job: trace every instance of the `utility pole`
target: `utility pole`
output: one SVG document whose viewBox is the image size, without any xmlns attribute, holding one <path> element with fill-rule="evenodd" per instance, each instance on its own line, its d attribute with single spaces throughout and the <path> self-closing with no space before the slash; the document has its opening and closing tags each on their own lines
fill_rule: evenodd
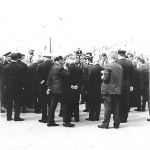
<svg viewBox="0 0 150 150">
<path fill-rule="evenodd" d="M 50 54 L 51 52 L 51 36 L 50 38 Z"/>
<path fill-rule="evenodd" d="M 94 47 L 94 57 L 95 55 L 95 50 L 96 52 L 95 48 L 95 44 Z"/>
</svg>

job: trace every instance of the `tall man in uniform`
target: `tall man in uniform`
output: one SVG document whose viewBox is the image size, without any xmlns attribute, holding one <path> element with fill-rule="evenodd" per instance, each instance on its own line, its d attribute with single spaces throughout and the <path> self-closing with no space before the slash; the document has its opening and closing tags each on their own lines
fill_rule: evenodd
<svg viewBox="0 0 150 150">
<path fill-rule="evenodd" d="M 118 59 L 117 63 L 122 66 L 123 72 L 122 88 L 121 94 L 120 107 L 120 121 L 121 123 L 125 123 L 127 122 L 129 107 L 129 96 L 130 90 L 133 90 L 131 85 L 132 83 L 134 68 L 133 69 L 133 64 L 127 60 L 126 60 L 125 56 L 126 52 L 125 50 L 118 50 Z"/>
<path fill-rule="evenodd" d="M 38 89 L 39 91 L 38 86 L 38 81 L 36 72 L 38 64 L 38 59 L 39 61 L 38 57 L 34 56 L 33 59 L 33 65 L 32 63 L 29 67 L 28 65 L 28 72 L 29 86 L 28 85 L 29 90 L 29 94 L 30 104 L 31 102 L 33 106 L 34 104 L 34 112 L 37 113 L 41 113 L 41 109 L 39 101 L 39 94 Z"/>
<path fill-rule="evenodd" d="M 47 123 L 47 104 L 48 104 L 46 92 L 47 88 L 46 85 L 49 73 L 50 70 L 53 64 L 51 58 L 52 55 L 49 53 L 44 52 L 46 53 L 43 55 L 44 59 L 44 62 L 39 64 L 37 67 L 36 73 L 37 73 L 38 80 L 39 84 L 39 100 L 42 106 L 42 117 L 40 121 L 39 119 L 39 122 L 46 123 Z"/>
<path fill-rule="evenodd" d="M 24 70 L 24 69 L 21 65 L 17 63 L 17 55 L 16 53 L 12 53 L 11 55 L 11 59 L 12 59 L 10 63 L 4 66 L 2 76 L 3 83 L 3 87 L 5 87 L 6 97 L 5 101 L 6 99 L 7 115 L 7 121 L 13 120 L 12 115 L 13 103 L 14 101 L 14 110 L 15 112 L 14 117 L 14 121 L 22 121 L 25 119 L 20 118 L 21 99 L 21 96 L 24 85 L 24 80 L 23 82 L 24 74 L 23 76 Z"/>
</svg>

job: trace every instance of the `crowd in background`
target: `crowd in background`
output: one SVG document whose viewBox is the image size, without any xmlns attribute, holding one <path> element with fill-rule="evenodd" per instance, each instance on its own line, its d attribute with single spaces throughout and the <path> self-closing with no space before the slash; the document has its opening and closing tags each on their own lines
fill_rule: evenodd
<svg viewBox="0 0 150 150">
<path fill-rule="evenodd" d="M 0 56 L 0 89 L 1 113 L 6 111 L 7 117 L 7 121 L 23 121 L 24 119 L 20 117 L 20 112 L 24 113 L 28 112 L 28 108 L 32 108 L 35 113 L 41 113 L 41 119 L 38 121 L 42 123 L 47 123 L 47 126 L 59 126 L 55 122 L 55 111 L 59 102 L 61 104 L 59 116 L 63 118 L 63 125 L 67 127 L 72 127 L 76 124 L 72 124 L 73 118 L 75 122 L 80 122 L 79 104 L 85 104 L 85 112 L 89 113 L 89 117 L 85 119 L 88 121 L 98 121 L 100 117 L 101 105 L 103 102 L 105 110 L 104 115 L 104 120 L 101 125 L 98 125 L 99 128 L 109 128 L 110 117 L 113 113 L 114 124 L 114 128 L 119 128 L 120 123 L 126 123 L 128 120 L 128 115 L 130 111 L 130 107 L 137 107 L 134 111 L 145 111 L 146 105 L 150 101 L 149 98 L 149 59 L 142 55 L 136 56 L 130 52 L 126 52 L 125 50 L 121 50 L 104 53 L 94 56 L 89 52 L 84 54 L 79 48 L 76 53 L 66 55 L 65 57 L 59 56 L 53 57 L 52 54 L 46 52 L 41 56 L 34 55 L 35 51 L 30 49 L 29 52 L 26 56 L 18 52 L 14 53 L 8 53 L 3 56 Z M 12 111 L 14 107 L 14 119 L 12 116 Z M 146 120 L 150 122 L 150 119 Z"/>
</svg>

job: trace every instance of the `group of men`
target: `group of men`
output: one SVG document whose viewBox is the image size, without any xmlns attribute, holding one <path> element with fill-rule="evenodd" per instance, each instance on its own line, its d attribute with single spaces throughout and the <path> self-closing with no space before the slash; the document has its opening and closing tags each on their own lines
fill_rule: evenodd
<svg viewBox="0 0 150 150">
<path fill-rule="evenodd" d="M 44 61 L 39 63 L 37 57 L 33 57 L 34 52 L 31 50 L 28 59 L 21 60 L 21 53 L 11 53 L 11 62 L 2 67 L 1 85 L 1 91 L 5 93 L 5 98 L 4 98 L 7 110 L 7 121 L 13 120 L 12 115 L 13 104 L 14 106 L 14 121 L 23 121 L 24 119 L 20 118 L 20 113 L 21 107 L 24 108 L 28 103 L 21 103 L 27 101 L 34 103 L 34 108 L 36 113 L 42 111 L 42 118 L 38 121 L 45 124 L 46 122 L 48 127 L 53 126 L 58 126 L 60 125 L 55 123 L 55 111 L 59 102 L 61 103 L 60 113 L 59 115 L 63 117 L 63 125 L 66 127 L 72 127 L 76 125 L 72 123 L 72 117 L 74 117 L 76 122 L 80 122 L 79 111 L 80 94 L 82 99 L 83 93 L 86 93 L 86 108 L 89 112 L 89 117 L 85 120 L 92 121 L 98 121 L 100 117 L 101 103 L 104 103 L 105 110 L 104 115 L 104 120 L 101 125 L 98 125 L 98 128 L 108 129 L 111 115 L 113 112 L 114 128 L 118 129 L 121 122 L 122 123 L 127 123 L 128 115 L 130 108 L 130 92 L 136 89 L 138 92 L 138 100 L 137 111 L 144 111 L 145 109 L 146 101 L 149 101 L 149 68 L 144 65 L 144 61 L 141 57 L 137 61 L 139 66 L 135 69 L 132 61 L 126 59 L 126 51 L 122 50 L 118 50 L 118 52 L 111 52 L 107 55 L 105 54 L 101 56 L 107 58 L 105 61 L 97 56 L 92 57 L 90 53 L 87 53 L 87 57 L 82 62 L 80 58 L 83 53 L 79 50 L 76 56 L 72 55 L 68 56 L 65 60 L 62 56 L 58 56 L 52 61 L 50 53 L 43 55 Z M 141 96 L 143 97 L 142 104 L 141 103 Z M 47 110 L 47 105 L 48 107 L 48 113 Z"/>
</svg>

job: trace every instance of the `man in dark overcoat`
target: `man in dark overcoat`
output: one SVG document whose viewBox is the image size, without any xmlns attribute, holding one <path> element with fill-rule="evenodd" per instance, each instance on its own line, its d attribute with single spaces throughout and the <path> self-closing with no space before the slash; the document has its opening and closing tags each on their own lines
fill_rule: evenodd
<svg viewBox="0 0 150 150">
<path fill-rule="evenodd" d="M 64 106 L 64 116 L 63 120 L 64 124 L 63 125 L 68 127 L 73 126 L 70 124 L 72 113 L 75 118 L 75 121 L 78 122 L 79 122 L 79 101 L 81 92 L 81 88 L 83 79 L 83 73 L 81 68 L 75 64 L 76 59 L 74 58 L 76 57 L 70 57 L 69 61 L 68 72 L 69 75 L 68 76 L 65 81 L 62 79 L 64 84 L 63 85 L 63 93 L 62 91 Z"/>
<path fill-rule="evenodd" d="M 39 119 L 39 122 L 46 123 L 47 123 L 47 108 L 48 102 L 46 92 L 47 88 L 46 85 L 49 73 L 50 70 L 53 64 L 52 60 L 51 59 L 52 55 L 49 53 L 44 52 L 46 53 L 43 55 L 44 59 L 44 62 L 40 63 L 37 67 L 37 70 L 36 71 L 39 84 L 39 100 L 41 104 L 42 110 L 42 117 L 40 121 Z"/>
<path fill-rule="evenodd" d="M 3 62 L 4 60 L 3 56 L 0 55 L 0 103 L 1 111 L 0 109 L 1 112 L 5 112 L 3 109 L 4 104 L 3 97 L 3 93 L 2 80 L 2 70 L 4 66 Z"/>
<path fill-rule="evenodd" d="M 127 60 L 126 60 L 125 56 L 126 52 L 125 50 L 118 50 L 118 58 L 117 63 L 122 66 L 123 72 L 122 89 L 121 93 L 120 108 L 120 122 L 122 123 L 126 123 L 127 121 L 129 109 L 129 96 L 130 90 L 132 90 L 133 71 L 134 72 L 133 64 Z"/>
<path fill-rule="evenodd" d="M 28 86 L 29 88 L 28 84 L 29 86 L 28 77 L 28 66 L 23 62 L 22 61 L 22 54 L 21 53 L 17 53 L 17 63 L 23 66 L 24 70 L 24 74 L 23 72 L 24 78 L 23 76 L 24 80 L 23 78 L 24 84 L 26 86 L 23 87 L 22 96 L 22 113 L 28 112 L 26 110 L 26 106 L 31 103 L 29 101 L 28 97 L 29 99 L 28 94 L 29 96 L 28 91 Z"/>
<path fill-rule="evenodd" d="M 102 75 L 101 71 L 105 69 L 103 67 L 99 65 L 99 57 L 96 57 L 96 55 L 93 59 L 93 65 L 89 65 L 87 69 L 88 74 L 87 81 L 87 88 L 89 103 L 89 118 L 86 118 L 86 120 L 93 121 L 98 121 L 99 119 L 101 107 L 101 85 L 102 81 L 101 77 Z"/>
<path fill-rule="evenodd" d="M 149 85 L 147 91 L 148 89 L 147 93 L 148 91 L 147 95 L 148 93 L 148 103 L 149 113 L 149 117 L 150 115 L 150 96 L 149 98 L 150 93 L 149 90 L 150 86 L 150 82 L 148 82 Z M 149 80 L 148 81 L 150 80 L 150 70 L 149 68 L 148 76 Z M 150 121 L 150 117 L 149 119 L 146 120 L 149 121 Z"/>
<path fill-rule="evenodd" d="M 29 92 L 29 94 L 30 104 L 31 102 L 34 107 L 34 112 L 36 113 L 40 113 L 41 111 L 40 103 L 39 102 L 39 98 L 38 85 L 38 81 L 36 72 L 38 64 L 38 58 L 34 56 L 33 57 L 33 65 L 32 63 L 29 67 L 28 65 L 28 75 L 29 87 L 28 85 L 29 90 L 28 90 Z"/>
<path fill-rule="evenodd" d="M 51 94 L 51 102 L 49 108 L 47 120 L 47 124 L 48 128 L 50 126 L 59 126 L 59 124 L 56 124 L 54 118 L 55 112 L 58 102 L 59 102 L 62 95 L 62 85 L 61 72 L 65 69 L 62 66 L 63 63 L 64 65 L 63 57 L 61 56 L 57 56 L 59 57 L 56 57 L 54 61 L 55 61 L 55 62 L 51 68 L 49 72 L 48 78 L 47 81 L 47 94 Z"/>
<path fill-rule="evenodd" d="M 143 58 L 139 58 L 138 61 L 138 65 L 137 69 L 138 73 L 138 85 L 137 89 L 138 93 L 138 105 L 137 109 L 134 110 L 138 111 L 145 111 L 146 103 L 147 101 L 148 103 L 148 97 L 149 81 L 149 70 L 147 66 L 145 64 L 145 60 Z M 142 96 L 142 100 L 141 98 Z"/>
<path fill-rule="evenodd" d="M 21 95 L 24 85 L 23 76 L 24 78 L 23 72 L 24 74 L 24 69 L 21 65 L 17 63 L 17 55 L 16 53 L 12 53 L 11 56 L 11 62 L 8 64 L 4 66 L 2 75 L 3 85 L 3 86 L 5 89 L 6 95 L 5 93 L 6 99 L 5 97 L 6 102 L 7 112 L 7 119 L 8 121 L 13 120 L 12 115 L 13 103 L 14 101 L 14 110 L 15 112 L 14 117 L 14 121 L 22 121 L 25 119 L 20 118 L 21 99 Z"/>
</svg>

